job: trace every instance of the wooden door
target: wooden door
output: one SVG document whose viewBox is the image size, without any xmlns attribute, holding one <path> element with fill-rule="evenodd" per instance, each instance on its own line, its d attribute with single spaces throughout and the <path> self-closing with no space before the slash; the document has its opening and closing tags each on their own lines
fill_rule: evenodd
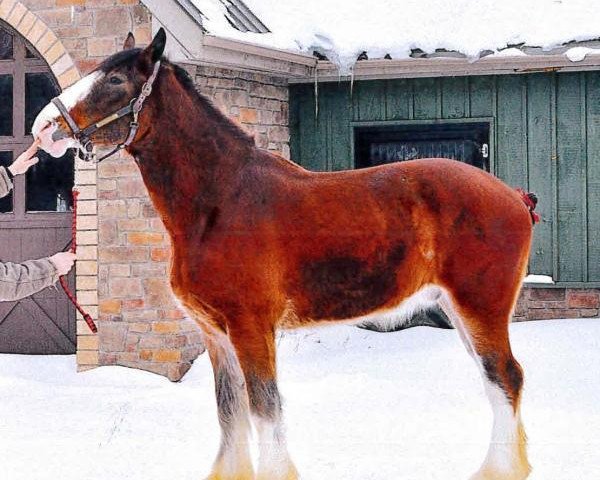
<svg viewBox="0 0 600 480">
<path fill-rule="evenodd" d="M 60 159 L 54 159 L 40 151 L 38 155 L 40 162 L 25 174 L 15 178 L 13 193 L 0 200 L 0 261 L 20 262 L 25 260 L 46 257 L 68 248 L 71 240 L 71 192 L 74 180 L 73 156 L 69 154 Z M 47 102 L 60 92 L 57 82 L 46 63 L 22 37 L 5 23 L 0 22 L 0 165 L 7 166 L 32 143 L 31 130 L 34 119 Z M 51 287 L 19 302 L 0 302 L 0 353 L 53 354 L 75 353 L 76 347 L 76 319 L 75 310 L 61 290 Z M 68 282 L 75 287 L 72 273 Z"/>
</svg>

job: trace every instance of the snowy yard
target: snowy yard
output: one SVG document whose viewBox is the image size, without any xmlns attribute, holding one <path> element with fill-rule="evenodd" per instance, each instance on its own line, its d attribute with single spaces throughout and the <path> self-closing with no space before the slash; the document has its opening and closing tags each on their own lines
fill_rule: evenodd
<svg viewBox="0 0 600 480">
<path fill-rule="evenodd" d="M 280 374 L 291 452 L 304 480 L 376 480 L 467 479 L 485 455 L 492 418 L 477 371 L 454 332 L 420 328 L 392 334 L 379 334 L 341 326 L 288 334 L 280 343 Z M 176 385 L 149 373 L 117 367 L 106 367 L 76 375 L 74 357 L 33 357 L 2 355 L 0 361 L 0 478 L 4 480 L 91 480 L 152 479 L 199 480 L 208 473 L 219 439 L 210 365 L 207 356 L 200 357 L 182 383 Z M 584 480 L 598 477 L 600 470 L 600 320 L 565 320 L 512 325 L 514 352 L 526 371 L 526 385 L 523 414 L 530 441 L 530 457 L 534 470 L 531 480 Z"/>
</svg>

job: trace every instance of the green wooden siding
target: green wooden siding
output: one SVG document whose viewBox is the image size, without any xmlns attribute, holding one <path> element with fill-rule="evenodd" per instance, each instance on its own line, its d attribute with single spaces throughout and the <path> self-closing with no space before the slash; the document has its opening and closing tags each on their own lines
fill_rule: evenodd
<svg viewBox="0 0 600 480">
<path fill-rule="evenodd" d="M 525 188 L 537 193 L 540 199 L 538 209 L 544 219 L 535 229 L 530 266 L 531 273 L 553 276 L 558 282 L 571 284 L 600 283 L 600 72 L 540 73 L 523 75 L 456 77 L 358 81 L 351 87 L 349 82 L 320 83 L 318 95 L 318 113 L 316 117 L 314 85 L 291 85 L 290 93 L 291 156 L 293 160 L 312 170 L 338 170 L 354 168 L 353 149 L 354 126 L 370 122 L 404 122 L 461 121 L 465 119 L 484 119 L 491 122 L 490 141 L 493 173 L 512 186 Z"/>
</svg>

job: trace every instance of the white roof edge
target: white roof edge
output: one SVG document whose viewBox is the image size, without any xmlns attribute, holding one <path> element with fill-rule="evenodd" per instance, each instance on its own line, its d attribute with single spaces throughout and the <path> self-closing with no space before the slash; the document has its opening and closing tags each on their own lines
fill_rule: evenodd
<svg viewBox="0 0 600 480">
<path fill-rule="evenodd" d="M 208 35 L 203 35 L 202 44 L 200 53 L 186 60 L 185 63 L 252 71 L 266 74 L 287 79 L 304 79 L 311 78 L 317 64 L 317 59 L 311 56 L 298 53 L 275 49 L 246 42 Z"/>
<path fill-rule="evenodd" d="M 387 60 L 383 59 L 365 60 L 355 63 L 352 76 L 356 80 L 450 76 L 495 75 L 558 71 L 583 71 L 600 69 L 600 55 L 588 55 L 582 60 L 574 63 L 563 54 L 548 54 L 509 56 L 487 56 L 475 61 L 464 58 L 446 57 Z M 220 64 L 220 58 L 229 60 L 229 66 L 260 71 L 264 67 L 266 72 L 275 75 L 287 76 L 291 83 L 315 82 L 315 66 L 318 81 L 336 81 L 349 79 L 351 75 L 342 75 L 334 63 L 327 61 L 321 61 L 310 55 L 267 47 L 251 43 L 206 34 L 203 40 L 203 58 L 196 58 L 194 63 Z M 230 55 L 223 56 L 223 52 L 230 52 Z"/>
<path fill-rule="evenodd" d="M 354 64 L 352 75 L 340 75 L 339 70 L 336 65 L 330 62 L 318 61 L 317 74 L 318 81 L 336 81 L 353 77 L 356 80 L 394 78 L 405 78 L 451 76 L 496 75 L 559 71 L 583 71 L 600 69 L 600 55 L 589 55 L 581 61 L 573 62 L 564 55 L 559 54 L 549 55 L 499 56 L 490 56 L 474 61 L 462 58 L 443 57 L 420 59 L 411 59 L 387 60 L 381 59 L 360 61 Z M 303 82 L 299 79 L 290 79 L 291 82 Z M 314 81 L 314 76 L 304 81 Z"/>
<path fill-rule="evenodd" d="M 254 43 L 241 41 L 207 34 L 204 37 L 203 45 L 207 46 L 238 51 L 245 54 L 250 54 L 289 62 L 314 68 L 317 64 L 317 60 L 314 56 L 303 53 L 263 46 Z"/>
</svg>

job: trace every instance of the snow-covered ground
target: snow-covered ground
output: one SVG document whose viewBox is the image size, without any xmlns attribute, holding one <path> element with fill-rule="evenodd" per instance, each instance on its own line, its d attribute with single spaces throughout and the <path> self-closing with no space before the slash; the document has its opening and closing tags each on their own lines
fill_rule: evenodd
<svg viewBox="0 0 600 480">
<path fill-rule="evenodd" d="M 478 467 L 486 452 L 491 416 L 477 370 L 453 331 L 418 328 L 392 334 L 381 334 L 340 326 L 287 334 L 280 342 L 280 384 L 284 395 L 290 449 L 304 480 L 463 480 Z M 182 383 L 174 384 L 149 373 L 117 367 L 106 367 L 76 375 L 73 357 L 34 357 L 2 355 L 0 359 L 0 479 L 5 480 L 199 480 L 207 474 L 219 439 L 210 367 L 207 356 L 200 357 Z M 523 412 L 530 439 L 530 456 L 534 471 L 531 480 L 586 480 L 600 477 L 600 320 L 565 320 L 514 324 L 511 331 L 515 353 L 527 372 Z"/>
</svg>

